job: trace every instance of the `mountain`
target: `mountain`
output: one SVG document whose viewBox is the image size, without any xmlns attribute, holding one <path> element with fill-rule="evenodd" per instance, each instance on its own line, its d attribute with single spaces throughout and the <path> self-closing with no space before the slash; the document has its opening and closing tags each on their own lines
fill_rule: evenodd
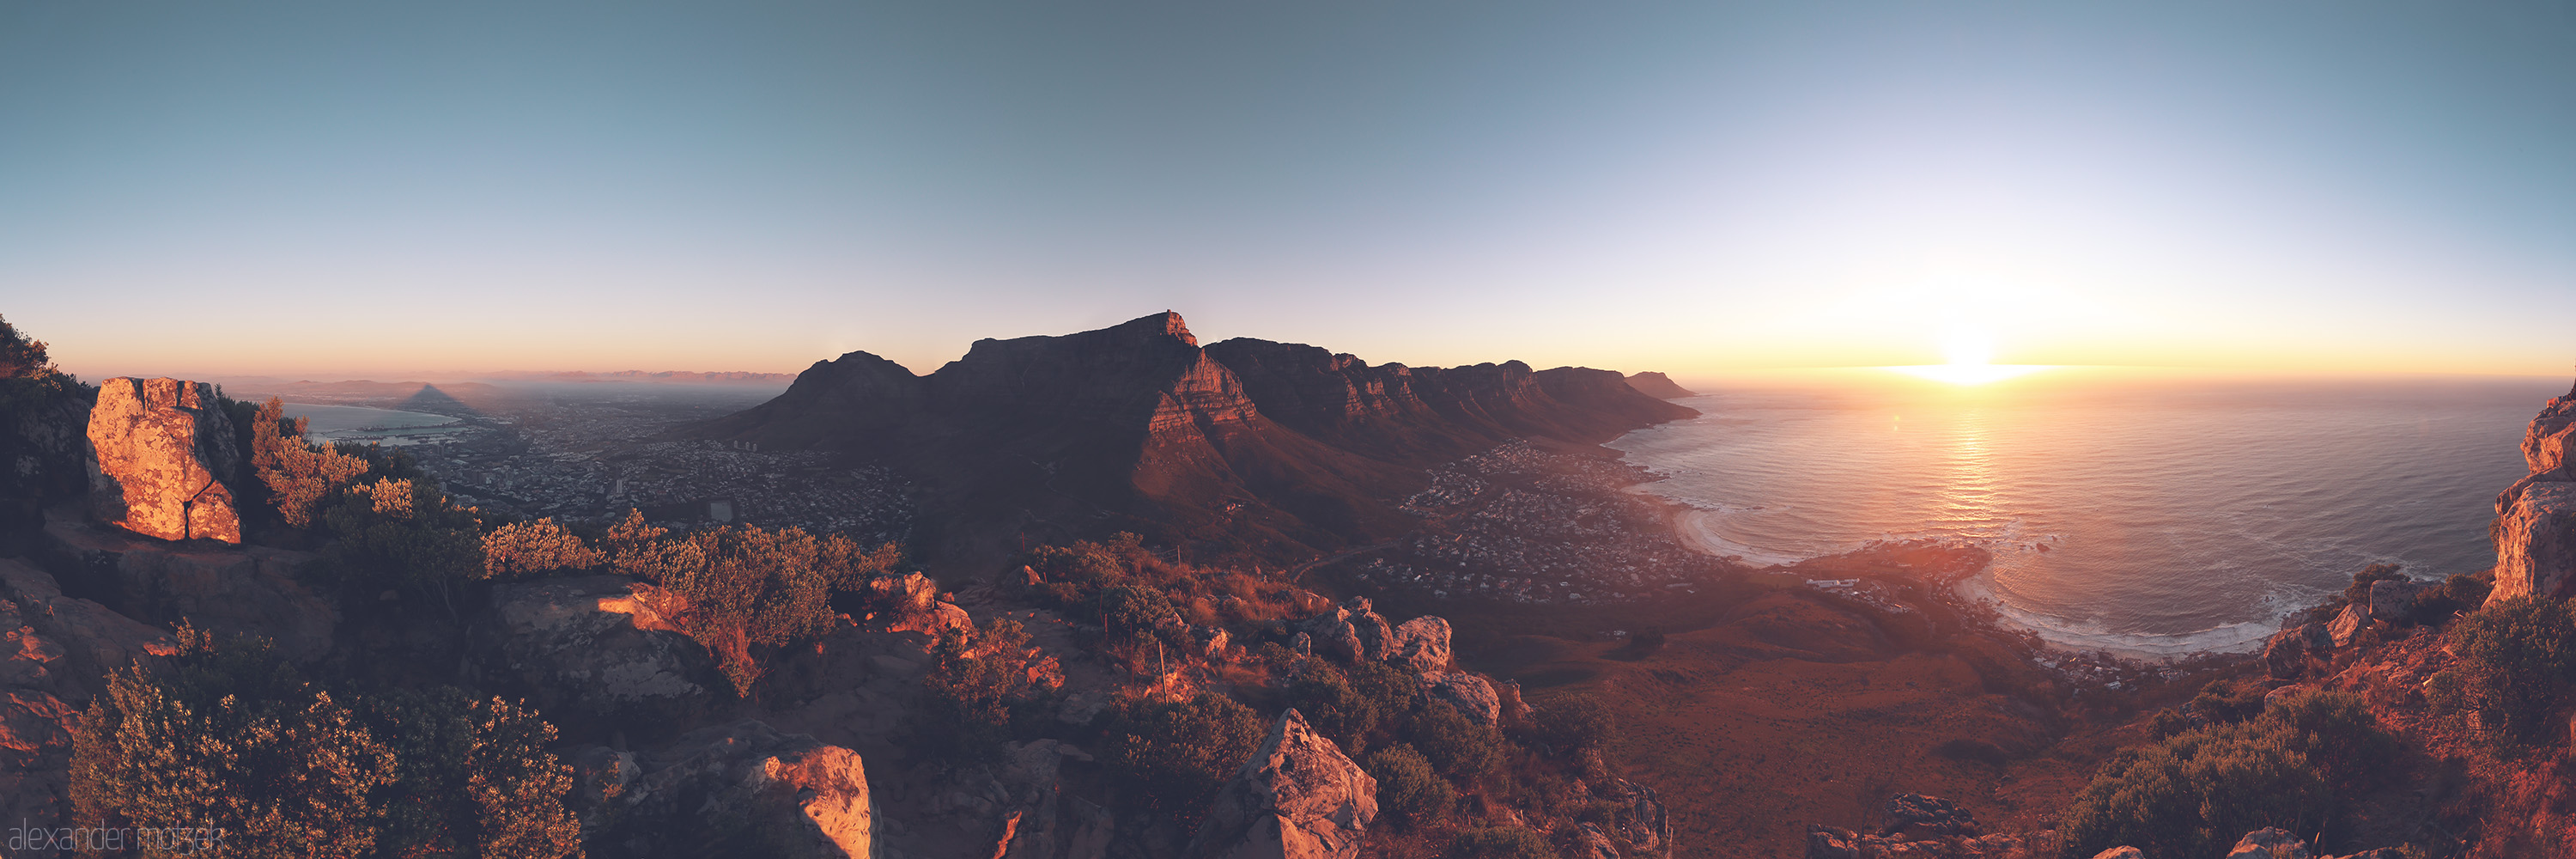
<svg viewBox="0 0 2576 859">
<path fill-rule="evenodd" d="M 1662 372 L 1641 372 L 1628 375 L 1625 380 L 1629 386 L 1642 393 L 1655 398 L 1669 400 L 1697 396 L 1698 394 L 1680 386 Z"/>
<path fill-rule="evenodd" d="M 1401 534 L 1413 521 L 1395 505 L 1428 484 L 1423 468 L 1518 438 L 1563 446 L 1595 445 L 1632 429 L 1697 414 L 1638 392 L 1617 372 L 1569 367 L 1537 371 L 1518 361 L 1443 369 L 1377 365 L 1311 346 L 1241 338 L 1201 347 L 1178 314 L 1168 312 L 1085 333 L 976 341 L 965 356 L 923 376 L 865 351 L 814 364 L 777 399 L 691 429 L 690 437 L 758 442 L 763 448 L 837 451 L 898 470 L 927 489 L 924 521 L 940 522 L 940 533 L 917 535 L 915 543 L 941 556 L 984 558 L 1016 542 L 1134 530 L 1164 543 L 1257 557 L 1304 555 Z"/>
</svg>

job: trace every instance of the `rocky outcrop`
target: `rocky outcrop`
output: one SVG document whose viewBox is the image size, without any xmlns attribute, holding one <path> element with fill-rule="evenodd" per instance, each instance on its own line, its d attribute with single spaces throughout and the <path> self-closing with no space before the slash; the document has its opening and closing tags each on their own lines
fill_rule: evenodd
<svg viewBox="0 0 2576 859">
<path fill-rule="evenodd" d="M 1666 400 L 1678 399 L 1698 396 L 1698 394 L 1680 386 L 1662 372 L 1641 372 L 1628 375 L 1625 380 L 1630 387 L 1645 395 Z"/>
<path fill-rule="evenodd" d="M 1147 536 L 1170 542 L 1183 535 L 1257 547 L 1325 548 L 1402 533 L 1414 523 L 1388 500 L 1409 497 L 1428 481 L 1421 469 L 1522 437 L 1597 444 L 1631 429 L 1697 413 L 1639 393 L 1615 372 L 1574 368 L 1535 371 L 1519 361 L 1442 370 L 1373 365 L 1312 347 L 1239 339 L 1202 348 L 1179 316 L 1168 312 L 1077 334 L 978 341 L 960 358 L 923 377 L 865 352 L 811 366 L 780 398 L 689 431 L 699 437 L 751 441 L 772 447 L 841 450 L 879 460 L 927 486 L 943 530 L 934 551 L 996 552 L 995 541 L 1023 534 L 1031 522 L 1137 517 L 1178 533 Z"/>
<path fill-rule="evenodd" d="M 807 734 L 784 734 L 760 721 L 746 720 L 690 733 L 657 753 L 638 755 L 594 746 L 570 751 L 577 775 L 573 807 L 584 815 L 585 843 L 592 856 L 691 857 L 714 855 L 756 855 L 798 859 L 871 859 L 881 854 L 876 845 L 876 810 L 861 757 L 851 750 L 822 743 Z"/>
<path fill-rule="evenodd" d="M 532 698 L 553 721 L 581 723 L 611 720 L 628 725 L 686 725 L 732 694 L 703 646 L 671 629 L 664 617 L 679 610 L 666 591 L 622 577 L 593 575 L 495 587 L 489 611 L 476 622 L 474 645 L 478 672 Z"/>
<path fill-rule="evenodd" d="M 2225 854 L 2227 859 L 2313 859 L 2313 855 L 2304 840 L 2284 830 L 2275 827 L 2247 833 Z"/>
<path fill-rule="evenodd" d="M 1376 780 L 1349 759 L 1332 741 L 1313 732 L 1295 709 L 1286 710 L 1251 758 L 1221 792 L 1183 855 L 1192 859 L 1312 859 L 1357 857 L 1362 837 L 1377 815 Z"/>
<path fill-rule="evenodd" d="M 1355 596 L 1343 604 L 1299 622 L 1295 628 L 1312 636 L 1314 653 L 1348 662 L 1385 659 L 1393 652 L 1395 645 L 1393 627 L 1373 611 L 1371 602 L 1365 597 Z"/>
<path fill-rule="evenodd" d="M 2350 646 L 2361 634 L 2372 626 L 2373 622 L 2368 611 L 2361 605 L 2345 605 L 2327 626 L 2334 647 Z"/>
<path fill-rule="evenodd" d="M 63 596 L 51 575 L 13 560 L 0 559 L 0 653 L 0 815 L 38 827 L 68 822 L 67 778 L 71 737 L 80 712 L 104 689 L 105 675 L 146 656 L 174 653 L 166 632 L 127 619 L 94 602 Z"/>
<path fill-rule="evenodd" d="M 93 512 L 102 520 L 139 534 L 169 540 L 210 539 L 239 544 L 242 532 L 233 496 L 225 481 L 236 473 L 241 461 L 233 426 L 209 384 L 164 378 L 140 379 L 118 377 L 104 381 L 92 409 L 86 434 L 95 453 L 92 487 Z"/>
<path fill-rule="evenodd" d="M 1453 657 L 1451 645 L 1452 631 L 1446 619 L 1428 615 L 1404 622 L 1393 633 L 1394 642 L 1391 658 L 1401 666 L 1419 675 L 1448 669 Z"/>
<path fill-rule="evenodd" d="M 2027 855 L 2028 846 L 2017 836 L 2001 833 L 1978 835 L 1979 826 L 1971 813 L 1948 799 L 1907 792 L 1890 799 L 1884 810 L 1889 823 L 1880 833 L 1874 834 L 1820 825 L 1809 825 L 1806 855 L 1809 859 L 1890 859 L 1895 856 L 1919 859 L 2000 859 Z"/>
<path fill-rule="evenodd" d="M 1484 725 L 1498 725 L 1501 718 L 1503 704 L 1493 685 L 1483 677 L 1467 671 L 1439 671 L 1421 675 L 1422 692 L 1428 700 L 1448 703 L 1469 719 Z"/>
<path fill-rule="evenodd" d="M 334 606 L 301 584 L 293 574 L 312 558 L 306 553 L 261 546 L 227 546 L 201 542 L 176 544 L 139 538 L 121 530 L 94 525 L 64 516 L 52 516 L 45 527 L 47 566 L 81 592 L 94 595 L 126 616 L 167 627 L 185 621 L 221 636 L 248 635 L 271 639 L 280 655 L 306 663 L 330 654 L 340 617 Z"/>
<path fill-rule="evenodd" d="M 2567 396 L 2551 399 L 2527 428 L 2521 447 L 2529 473 L 2500 493 L 2495 504 L 2499 518 L 2495 525 L 2496 563 L 2490 601 L 2529 595 L 2563 598 L 2576 594 L 2576 456 L 2576 389 Z"/>
<path fill-rule="evenodd" d="M 2368 594 L 2368 611 L 2372 619 L 2383 622 L 2396 623 L 2412 622 L 2414 600 L 2424 591 L 2439 584 L 2400 579 L 2373 581 Z"/>
</svg>

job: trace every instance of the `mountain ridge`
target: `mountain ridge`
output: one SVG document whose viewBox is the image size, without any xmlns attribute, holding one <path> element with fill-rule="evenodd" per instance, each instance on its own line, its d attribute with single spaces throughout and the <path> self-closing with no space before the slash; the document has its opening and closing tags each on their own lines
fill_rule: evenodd
<svg viewBox="0 0 2576 859">
<path fill-rule="evenodd" d="M 1518 438 L 1567 447 L 1589 447 L 1633 429 L 1698 414 L 1639 392 L 1615 371 L 1570 367 L 1534 370 L 1519 360 L 1442 369 L 1375 364 L 1313 346 L 1240 337 L 1202 347 L 1178 313 L 1166 311 L 1094 331 L 975 341 L 965 355 L 924 375 L 862 350 L 812 364 L 784 393 L 764 404 L 684 431 L 693 437 L 758 443 L 766 448 L 826 450 L 893 467 L 925 485 L 948 531 L 926 541 L 942 554 L 983 559 L 1005 542 L 1129 530 L 1222 553 L 1289 558 L 1392 537 L 1412 522 L 1394 505 L 1428 483 L 1422 469 Z"/>
</svg>

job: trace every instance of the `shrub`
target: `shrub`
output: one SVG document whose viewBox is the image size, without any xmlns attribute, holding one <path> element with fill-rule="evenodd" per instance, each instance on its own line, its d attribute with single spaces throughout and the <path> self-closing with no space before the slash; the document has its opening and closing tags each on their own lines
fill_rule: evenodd
<svg viewBox="0 0 2576 859">
<path fill-rule="evenodd" d="M 1029 645 L 1030 637 L 1019 622 L 995 617 L 974 631 L 944 630 L 930 652 L 931 665 L 923 680 L 930 693 L 918 734 L 955 756 L 985 757 L 1010 736 L 1010 727 L 1063 681 L 1056 659 Z"/>
<path fill-rule="evenodd" d="M 1617 732 L 1615 720 L 1611 712 L 1596 699 L 1587 695 L 1569 695 L 1551 701 L 1543 708 L 1535 709 L 1531 734 L 1559 754 L 1577 754 L 1582 751 L 1603 749 L 1616 740 Z"/>
<path fill-rule="evenodd" d="M 771 532 L 754 526 L 725 527 L 696 531 L 672 539 L 634 512 L 601 540 L 612 569 L 666 588 L 673 602 L 663 614 L 680 631 L 708 648 L 739 693 L 747 696 L 766 670 L 761 659 L 767 652 L 821 636 L 835 621 L 829 600 L 832 571 L 823 568 L 824 544 L 796 527 Z"/>
<path fill-rule="evenodd" d="M 1542 834 L 1525 827 L 1508 826 L 1468 829 L 1456 834 L 1444 856 L 1448 859 L 1558 859 L 1559 854 Z"/>
<path fill-rule="evenodd" d="M 237 640 L 218 647 L 202 633 L 182 625 L 175 654 L 156 664 L 117 669 L 76 728 L 70 783 L 75 812 L 89 823 L 117 818 L 144 826 L 192 825 L 223 830 L 225 847 L 244 855 L 318 857 L 449 855 L 464 851 L 514 859 L 549 859 L 578 853 L 578 824 L 559 799 L 570 787 L 569 771 L 543 750 L 554 730 L 530 712 L 500 701 L 474 702 L 452 689 L 392 693 L 379 698 L 337 696 L 311 685 L 260 640 Z"/>
<path fill-rule="evenodd" d="M 307 424 L 303 418 L 285 419 L 281 399 L 273 397 L 260 407 L 252 424 L 252 461 L 254 472 L 267 487 L 283 520 L 292 528 L 308 528 L 314 521 L 316 506 L 337 489 L 349 485 L 370 468 L 369 460 L 343 451 L 315 446 L 304 440 Z"/>
<path fill-rule="evenodd" d="M 2509 737 L 2530 740 L 2541 737 L 2549 717 L 2566 698 L 2571 675 L 2576 675 L 2576 608 L 2562 601 L 2526 596 L 2503 601 L 2461 617 L 2449 631 L 2449 645 L 2459 656 L 2466 704 L 2497 717 Z"/>
<path fill-rule="evenodd" d="M 1139 787 L 1156 807 L 1188 817 L 1199 813 L 1221 785 L 1248 760 L 1263 736 L 1264 724 L 1251 710 L 1225 696 L 1203 692 L 1181 702 L 1146 702 L 1118 718 L 1105 734 L 1105 760 Z"/>
<path fill-rule="evenodd" d="M 1300 673 L 1287 689 L 1290 705 L 1298 709 L 1312 728 L 1336 743 L 1346 755 L 1356 757 L 1362 753 L 1370 733 L 1376 728 L 1380 715 L 1376 704 L 1355 690 L 1345 675 L 1325 660 L 1305 659 Z"/>
<path fill-rule="evenodd" d="M 1427 759 L 1410 745 L 1399 743 L 1369 755 L 1363 767 L 1378 782 L 1378 799 L 1381 810 L 1409 827 L 1438 822 L 1456 802 L 1457 793 L 1450 783 L 1436 774 Z"/>
<path fill-rule="evenodd" d="M 547 573 L 582 570 L 601 565 L 605 557 L 549 517 L 533 521 L 503 525 L 482 537 L 483 559 L 481 578 L 507 581 L 528 578 Z"/>
<path fill-rule="evenodd" d="M 2262 683 L 2242 678 L 2214 680 L 2208 683 L 2190 701 L 2190 710 L 2215 723 L 2228 723 L 2244 721 L 2262 713 L 2268 691 Z"/>
<path fill-rule="evenodd" d="M 2272 826 L 2308 833 L 2321 827 L 2340 793 L 2361 787 L 2395 746 L 2359 699 L 2346 693 L 2312 692 L 2292 696 L 2252 720 L 2185 731 L 2157 743 L 2120 750 L 2107 761 L 2063 816 L 2068 856 L 2081 857 L 2124 843 L 2154 855 L 2214 855 L 2247 831 Z"/>
<path fill-rule="evenodd" d="M 2491 591 L 2491 587 L 2487 582 L 2469 574 L 2453 574 L 2441 586 L 2420 592 L 2415 599 L 2411 610 L 2418 622 L 2437 625 L 2447 621 L 2460 612 L 2471 611 L 2482 605 Z"/>
<path fill-rule="evenodd" d="M 491 859 L 540 859 L 578 854 L 580 822 L 560 801 L 572 788 L 571 770 L 543 749 L 556 738 L 555 729 L 532 711 L 497 698 L 477 700 L 449 687 L 420 691 L 399 690 L 362 701 L 357 710 L 375 735 L 388 738 L 396 762 L 393 779 L 382 792 L 383 842 L 410 848 L 393 855 L 477 855 Z"/>
<path fill-rule="evenodd" d="M 1476 780 L 1493 771 L 1504 759 L 1509 744 L 1494 727 L 1475 723 L 1446 701 L 1432 701 L 1415 713 L 1407 732 L 1407 739 L 1443 774 L 1463 782 Z"/>
</svg>

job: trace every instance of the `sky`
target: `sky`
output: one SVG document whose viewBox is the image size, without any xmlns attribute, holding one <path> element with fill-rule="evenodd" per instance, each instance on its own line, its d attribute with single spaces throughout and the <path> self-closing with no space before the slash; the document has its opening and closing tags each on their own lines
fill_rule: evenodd
<svg viewBox="0 0 2576 859">
<path fill-rule="evenodd" d="M 0 311 L 77 374 L 388 376 L 443 370 L 783 370 L 862 348 L 927 373 L 983 337 L 1071 333 L 1171 308 L 1205 341 L 1255 335 L 1421 366 L 1502 360 L 1668 371 L 1685 380 L 1768 368 L 1932 363 L 1969 341 L 2001 362 L 2384 372 L 2566 374 L 2576 352 L 2576 4 L 2412 2 L 1923 3 L 1117 2 L 997 4 L 38 2 L 0 4 Z"/>
</svg>

